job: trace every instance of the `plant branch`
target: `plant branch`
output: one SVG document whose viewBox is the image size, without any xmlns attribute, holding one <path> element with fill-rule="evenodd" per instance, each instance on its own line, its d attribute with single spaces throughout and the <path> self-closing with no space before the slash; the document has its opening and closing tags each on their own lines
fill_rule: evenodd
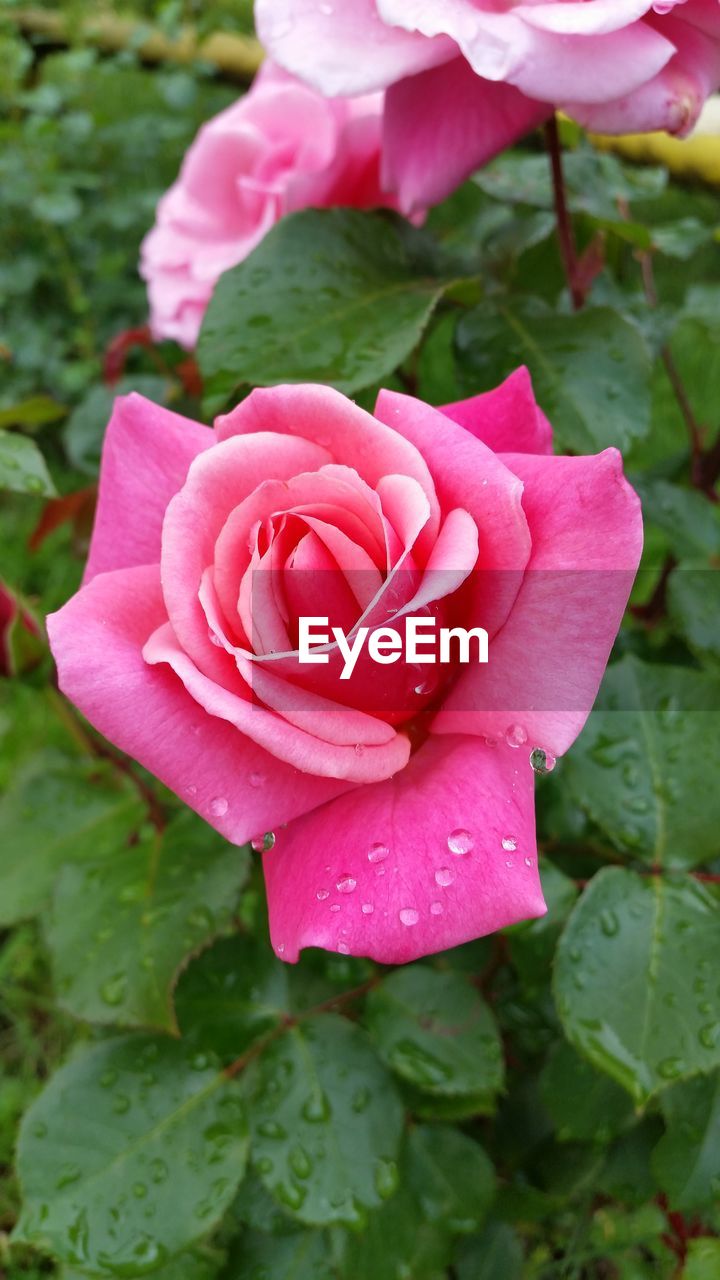
<svg viewBox="0 0 720 1280">
<path fill-rule="evenodd" d="M 574 309 L 582 309 L 585 299 L 579 276 L 579 265 L 573 230 L 567 203 L 562 160 L 562 153 L 556 116 L 554 112 L 545 127 L 545 133 L 548 153 L 550 158 L 558 238 L 563 268 Z"/>
</svg>

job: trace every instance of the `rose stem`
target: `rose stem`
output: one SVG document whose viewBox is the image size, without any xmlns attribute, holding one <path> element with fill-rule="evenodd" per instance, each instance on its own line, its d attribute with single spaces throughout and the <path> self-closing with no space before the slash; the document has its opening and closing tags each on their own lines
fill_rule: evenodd
<svg viewBox="0 0 720 1280">
<path fill-rule="evenodd" d="M 567 204 L 562 159 L 562 153 L 556 116 L 554 112 L 545 127 L 546 142 L 551 166 L 558 239 L 563 268 L 574 309 L 578 310 L 582 308 L 584 301 L 583 291 L 578 282 L 578 261 L 573 231 Z"/>
</svg>

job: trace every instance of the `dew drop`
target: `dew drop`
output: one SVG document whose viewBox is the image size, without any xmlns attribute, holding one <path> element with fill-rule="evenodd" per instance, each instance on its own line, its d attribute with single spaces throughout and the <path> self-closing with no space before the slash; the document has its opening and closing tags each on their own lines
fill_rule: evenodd
<svg viewBox="0 0 720 1280">
<path fill-rule="evenodd" d="M 436 916 L 442 914 L 444 909 L 443 904 L 438 901 L 433 901 L 430 906 L 430 914 Z"/>
<path fill-rule="evenodd" d="M 521 725 L 517 724 L 513 724 L 506 729 L 505 736 L 505 740 L 508 746 L 514 749 L 519 748 L 527 742 L 527 733 Z"/>
<path fill-rule="evenodd" d="M 534 860 L 533 859 L 529 857 L 525 857 L 524 861 L 526 866 L 531 868 L 534 864 Z"/>
<path fill-rule="evenodd" d="M 270 851 L 275 846 L 275 836 L 273 832 L 267 832 L 254 838 L 250 842 L 253 850 L 258 853 Z"/>
<path fill-rule="evenodd" d="M 340 941 L 337 945 L 337 949 L 340 954 L 345 955 L 349 955 L 349 947 L 347 943 Z"/>
<path fill-rule="evenodd" d="M 447 842 L 448 848 L 451 853 L 457 856 L 462 856 L 471 852 L 474 847 L 474 840 L 470 832 L 464 829 L 459 828 L 452 831 L 448 837 Z"/>
<path fill-rule="evenodd" d="M 371 845 L 367 855 L 369 861 L 374 864 L 384 861 L 389 855 L 389 849 L 383 842 L 378 842 Z"/>
<path fill-rule="evenodd" d="M 418 923 L 419 918 L 419 914 L 415 909 L 409 908 L 402 908 L 399 913 L 399 918 L 402 924 L 408 927 L 412 926 Z"/>
<path fill-rule="evenodd" d="M 501 842 L 503 850 L 510 852 L 517 850 L 517 840 L 511 836 L 505 836 Z"/>
<path fill-rule="evenodd" d="M 228 812 L 229 804 L 225 797 L 218 796 L 212 799 L 209 806 L 210 814 L 214 817 L 222 817 Z"/>
<path fill-rule="evenodd" d="M 341 909 L 341 905 L 336 903 L 331 905 L 330 910 L 331 912 L 335 913 L 339 912 Z"/>
<path fill-rule="evenodd" d="M 316 896 L 318 901 L 325 901 L 329 896 L 329 890 L 323 889 L 317 890 Z"/>
<path fill-rule="evenodd" d="M 352 893 L 356 889 L 357 881 L 352 877 L 344 873 L 338 880 L 336 884 L 336 887 L 339 893 L 346 894 Z"/>
<path fill-rule="evenodd" d="M 264 785 L 266 778 L 264 774 L 260 772 L 252 772 L 249 779 L 251 787 L 258 788 Z"/>
<path fill-rule="evenodd" d="M 364 915 L 369 915 L 373 913 L 374 909 L 374 905 L 370 902 L 366 902 L 361 905 L 361 910 Z"/>
<path fill-rule="evenodd" d="M 556 758 L 550 753 L 541 748 L 535 748 L 530 754 L 529 760 L 532 768 L 535 773 L 542 776 L 548 774 L 555 768 L 556 762 Z"/>
<path fill-rule="evenodd" d="M 455 878 L 454 873 L 450 868 L 444 867 L 437 870 L 434 877 L 437 884 L 441 887 L 446 887 L 452 884 Z"/>
</svg>

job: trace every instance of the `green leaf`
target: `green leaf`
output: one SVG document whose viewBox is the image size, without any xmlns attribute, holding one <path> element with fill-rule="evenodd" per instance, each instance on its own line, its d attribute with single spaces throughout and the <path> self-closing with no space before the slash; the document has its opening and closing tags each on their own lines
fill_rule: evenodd
<svg viewBox="0 0 720 1280">
<path fill-rule="evenodd" d="M 456 1130 L 440 1126 L 414 1127 L 407 1136 L 400 1159 L 400 1188 L 380 1211 L 372 1214 L 363 1235 L 348 1244 L 343 1272 L 344 1280 L 396 1280 L 404 1275 L 431 1280 L 445 1275 L 451 1253 L 453 1236 L 478 1231 L 493 1197 L 494 1183 L 492 1166 L 480 1145 Z"/>
<path fill-rule="evenodd" d="M 469 981 L 459 973 L 440 973 L 424 965 L 411 965 L 390 975 L 370 995 L 367 1002 L 366 1023 L 384 1061 L 405 1080 L 429 1093 L 452 1097 L 465 1094 L 481 1094 L 486 1100 L 493 1097 L 503 1085 L 503 1064 L 499 1035 L 492 1014 Z"/>
<path fill-rule="evenodd" d="M 0 490 L 7 490 L 30 495 L 51 497 L 57 494 L 50 476 L 43 456 L 35 443 L 21 434 L 0 429 Z"/>
<path fill-rule="evenodd" d="M 93 760 L 73 760 L 51 751 L 39 754 L 18 770 L 0 800 L 0 828 L 3 834 L 3 853 L 0 862 L 0 924 L 6 925 L 34 915 L 44 907 L 63 864 L 113 855 L 122 856 L 129 838 L 143 820 L 144 807 L 136 789 L 107 764 Z"/>
<path fill-rule="evenodd" d="M 564 446 L 580 452 L 593 452 L 611 445 L 624 449 L 650 431 L 650 356 L 644 339 L 638 328 L 618 312 L 606 307 L 590 308 L 576 315 L 557 315 L 533 298 L 497 302 L 494 307 L 489 299 L 461 320 L 456 337 L 458 356 L 469 392 L 492 388 L 520 364 L 526 364 L 530 370 L 537 399 L 553 425 L 558 441 Z"/>
<path fill-rule="evenodd" d="M 706 674 L 685 668 L 646 663 L 629 657 L 608 668 L 595 709 L 577 743 L 563 764 L 563 782 L 596 824 L 603 829 L 618 849 L 637 855 L 653 865 L 680 869 L 696 866 L 715 857 L 720 816 L 720 789 L 715 785 L 720 748 L 720 681 Z"/>
<path fill-rule="evenodd" d="M 706 565 L 709 557 L 720 556 L 720 507 L 708 501 L 706 497 L 698 492 L 663 480 L 649 480 L 633 476 L 632 481 L 642 500 L 644 519 L 657 525 L 669 536 L 671 548 L 677 558 Z"/>
<path fill-rule="evenodd" d="M 716 568 L 699 569 L 680 563 L 673 571 L 668 581 L 667 598 L 670 617 L 687 641 L 690 648 L 701 657 L 720 658 L 720 628 L 717 623 L 720 618 L 720 570 Z"/>
<path fill-rule="evenodd" d="M 177 1030 L 171 995 L 181 964 L 231 925 L 233 910 L 250 868 L 247 852 L 229 844 L 188 811 L 178 816 L 161 836 L 156 833 L 109 859 L 65 867 L 59 878 L 48 935 L 56 983 L 62 1006 L 74 1015 L 93 1022 Z"/>
<path fill-rule="evenodd" d="M 558 947 L 555 970 L 555 999 L 568 1038 L 594 1065 L 620 1083 L 640 1105 L 675 1081 L 711 1070 L 720 1063 L 720 992 L 714 979 L 720 965 L 720 889 L 684 877 L 642 876 L 621 868 L 605 868 L 594 877 L 572 913 Z"/>
<path fill-rule="evenodd" d="M 720 1240 L 709 1238 L 702 1238 L 689 1241 L 687 1261 L 682 1273 L 682 1280 L 716 1280 L 720 1272 Z"/>
<path fill-rule="evenodd" d="M 651 1115 L 644 1118 L 615 1142 L 607 1155 L 604 1165 L 597 1180 L 597 1191 L 626 1204 L 639 1205 L 652 1199 L 656 1193 L 656 1184 L 651 1172 L 650 1162 L 653 1150 L 662 1133 L 662 1124 L 658 1116 Z"/>
<path fill-rule="evenodd" d="M 181 977 L 175 995 L 175 1005 L 178 1022 L 184 1036 L 206 1049 L 210 1049 L 226 1062 L 234 1061 L 256 1040 L 279 1023 L 288 1010 L 288 966 L 278 960 L 265 938 L 258 939 L 247 935 L 237 935 L 220 941 L 192 963 Z"/>
<path fill-rule="evenodd" d="M 455 1260 L 454 1271 L 458 1280 L 521 1280 L 524 1255 L 522 1243 L 511 1226 L 503 1222 L 495 1221 L 488 1224 L 480 1236 L 462 1245 Z"/>
<path fill-rule="evenodd" d="M 327 1237 L 322 1231 L 309 1229 L 276 1236 L 253 1230 L 246 1230 L 231 1252 L 229 1263 L 229 1274 L 249 1280 L 316 1280 L 336 1280 L 337 1272 Z"/>
<path fill-rule="evenodd" d="M 178 1042 L 142 1034 L 105 1041 L 73 1059 L 55 1075 L 26 1115 L 21 1127 L 18 1150 L 18 1170 L 24 1196 L 23 1212 L 13 1238 L 51 1253 L 62 1262 L 102 1275 L 136 1276 L 155 1269 L 208 1233 L 227 1208 L 245 1169 L 247 1139 L 239 1084 L 221 1074 L 202 1056 L 189 1057 L 186 1048 Z"/>
<path fill-rule="evenodd" d="M 341 1223 L 357 1226 L 364 1220 L 364 1209 L 377 1207 L 397 1188 L 396 1160 L 402 1124 L 402 1108 L 392 1081 L 359 1028 L 339 1016 L 324 1014 L 303 1020 L 266 1048 L 261 1058 L 251 1064 L 244 1079 L 252 1134 L 252 1165 L 277 1201 L 300 1221 L 314 1225 Z"/>
<path fill-rule="evenodd" d="M 453 1234 L 472 1234 L 480 1228 L 494 1195 L 494 1172 L 492 1164 L 482 1147 L 475 1141 L 456 1129 L 440 1125 L 416 1126 L 409 1134 L 407 1156 L 403 1166 L 403 1180 L 418 1202 L 423 1220 L 436 1223 Z"/>
<path fill-rule="evenodd" d="M 578 891 L 574 881 L 564 874 L 552 863 L 545 859 L 540 866 L 543 892 L 548 910 L 546 916 L 514 926 L 507 931 L 509 950 L 513 965 L 518 972 L 526 989 L 531 990 L 545 989 L 547 985 L 547 976 L 561 929 L 577 898 Z"/>
<path fill-rule="evenodd" d="M 628 1123 L 633 1114 L 632 1104 L 625 1091 L 603 1073 L 596 1071 L 566 1043 L 562 1042 L 555 1046 L 540 1076 L 540 1092 L 543 1103 L 555 1126 L 558 1140 L 562 1142 L 570 1141 L 606 1143 Z"/>
<path fill-rule="evenodd" d="M 671 1208 L 679 1211 L 700 1208 L 717 1202 L 720 1191 L 720 1077 L 716 1074 L 709 1077 L 700 1077 L 677 1086 L 663 1094 L 661 1105 L 667 1129 L 653 1153 L 652 1169 L 659 1185 L 668 1197 Z"/>
<path fill-rule="evenodd" d="M 14 405 L 0 408 L 0 430 L 9 427 L 21 427 L 27 430 L 32 430 L 59 421 L 67 415 L 67 408 L 46 395 L 39 394 L 28 398 Z"/>
<path fill-rule="evenodd" d="M 312 211 L 296 213 L 279 222 L 245 261 L 221 277 L 206 314 L 197 352 L 209 404 L 215 411 L 235 397 L 243 384 L 260 385 L 299 382 L 324 382 L 350 394 L 383 378 L 398 366 L 418 342 L 434 308 L 451 278 L 438 273 L 425 236 L 401 219 L 349 210 Z"/>
</svg>

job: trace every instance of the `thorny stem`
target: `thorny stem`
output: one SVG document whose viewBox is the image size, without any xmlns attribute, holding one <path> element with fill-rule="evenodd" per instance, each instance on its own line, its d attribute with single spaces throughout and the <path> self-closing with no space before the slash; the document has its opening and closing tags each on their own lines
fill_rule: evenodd
<svg viewBox="0 0 720 1280">
<path fill-rule="evenodd" d="M 244 1053 L 225 1068 L 223 1074 L 230 1080 L 238 1075 L 273 1042 L 290 1030 L 312 1016 L 340 1008 L 364 996 L 380 983 L 380 976 L 376 975 L 359 986 L 338 994 L 296 1015 L 285 1015 L 279 1024 L 252 1044 Z"/>
<path fill-rule="evenodd" d="M 577 253 L 572 226 L 567 204 L 562 161 L 562 154 L 556 115 L 552 114 L 545 127 L 546 142 L 551 165 L 558 238 L 563 268 L 575 311 L 581 309 L 585 301 L 584 292 L 579 281 L 579 267 Z"/>
</svg>

